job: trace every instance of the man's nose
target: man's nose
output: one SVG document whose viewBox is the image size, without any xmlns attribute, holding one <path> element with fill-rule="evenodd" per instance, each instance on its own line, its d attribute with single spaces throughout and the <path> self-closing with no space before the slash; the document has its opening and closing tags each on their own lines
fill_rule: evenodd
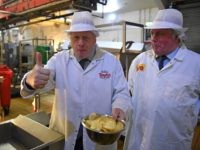
<svg viewBox="0 0 200 150">
<path fill-rule="evenodd" d="M 83 45 L 84 43 L 83 39 L 80 38 L 78 41 L 79 46 L 80 45 Z"/>
</svg>

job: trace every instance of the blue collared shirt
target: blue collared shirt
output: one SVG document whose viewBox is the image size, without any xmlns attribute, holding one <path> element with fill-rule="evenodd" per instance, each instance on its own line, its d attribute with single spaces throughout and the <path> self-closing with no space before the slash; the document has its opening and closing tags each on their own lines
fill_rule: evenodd
<svg viewBox="0 0 200 150">
<path fill-rule="evenodd" d="M 176 48 L 177 49 L 173 51 L 167 55 L 166 55 L 168 59 L 165 59 L 164 62 L 164 67 L 168 62 L 169 64 L 170 60 L 174 58 L 177 53 L 179 49 L 179 48 L 180 47 Z M 158 64 L 160 61 L 160 59 L 158 59 Z"/>
<path fill-rule="evenodd" d="M 167 55 L 167 56 L 170 60 L 174 58 L 177 53 L 179 49 L 179 46 L 178 48 Z"/>
</svg>

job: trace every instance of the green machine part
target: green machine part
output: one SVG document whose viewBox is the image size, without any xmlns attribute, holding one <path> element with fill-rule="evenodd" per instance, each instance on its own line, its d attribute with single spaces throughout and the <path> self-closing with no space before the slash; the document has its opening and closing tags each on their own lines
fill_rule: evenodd
<svg viewBox="0 0 200 150">
<path fill-rule="evenodd" d="M 42 57 L 42 64 L 46 64 L 48 60 L 51 56 L 50 49 L 50 47 L 45 45 L 38 45 L 40 46 L 36 46 L 36 51 L 41 53 Z"/>
</svg>

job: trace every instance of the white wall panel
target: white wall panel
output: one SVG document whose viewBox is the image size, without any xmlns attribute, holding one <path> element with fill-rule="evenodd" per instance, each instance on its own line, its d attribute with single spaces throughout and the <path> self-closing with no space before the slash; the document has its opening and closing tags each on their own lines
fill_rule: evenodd
<svg viewBox="0 0 200 150">
<path fill-rule="evenodd" d="M 104 18 L 95 18 L 95 24 L 98 25 L 111 23 L 118 22 L 123 20 L 136 23 L 143 24 L 144 24 L 153 20 L 158 10 L 158 8 L 151 8 L 147 9 L 144 9 L 135 11 L 127 12 L 129 13 L 118 14 L 115 19 L 116 20 L 110 20 L 109 15 L 105 15 Z M 100 32 L 100 36 L 97 38 L 100 40 L 119 41 L 122 41 L 123 36 L 122 35 L 122 27 L 118 26 L 112 26 L 106 31 Z M 141 29 L 135 29 L 129 26 L 127 26 L 127 37 L 126 35 L 127 40 L 132 41 L 139 42 L 141 41 L 143 37 Z"/>
</svg>

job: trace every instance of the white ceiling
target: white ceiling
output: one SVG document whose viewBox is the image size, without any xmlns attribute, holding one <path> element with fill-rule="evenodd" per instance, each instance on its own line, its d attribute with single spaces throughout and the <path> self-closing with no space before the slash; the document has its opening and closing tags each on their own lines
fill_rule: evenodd
<svg viewBox="0 0 200 150">
<path fill-rule="evenodd" d="M 107 0 L 107 4 L 108 5 L 104 6 L 104 13 L 106 13 L 106 9 L 111 10 L 110 6 L 115 7 L 113 8 L 118 10 L 114 11 L 115 12 L 119 13 L 123 13 L 127 12 L 141 9 L 145 9 L 149 8 L 158 7 L 158 8 L 163 7 L 162 4 L 161 0 Z"/>
</svg>

